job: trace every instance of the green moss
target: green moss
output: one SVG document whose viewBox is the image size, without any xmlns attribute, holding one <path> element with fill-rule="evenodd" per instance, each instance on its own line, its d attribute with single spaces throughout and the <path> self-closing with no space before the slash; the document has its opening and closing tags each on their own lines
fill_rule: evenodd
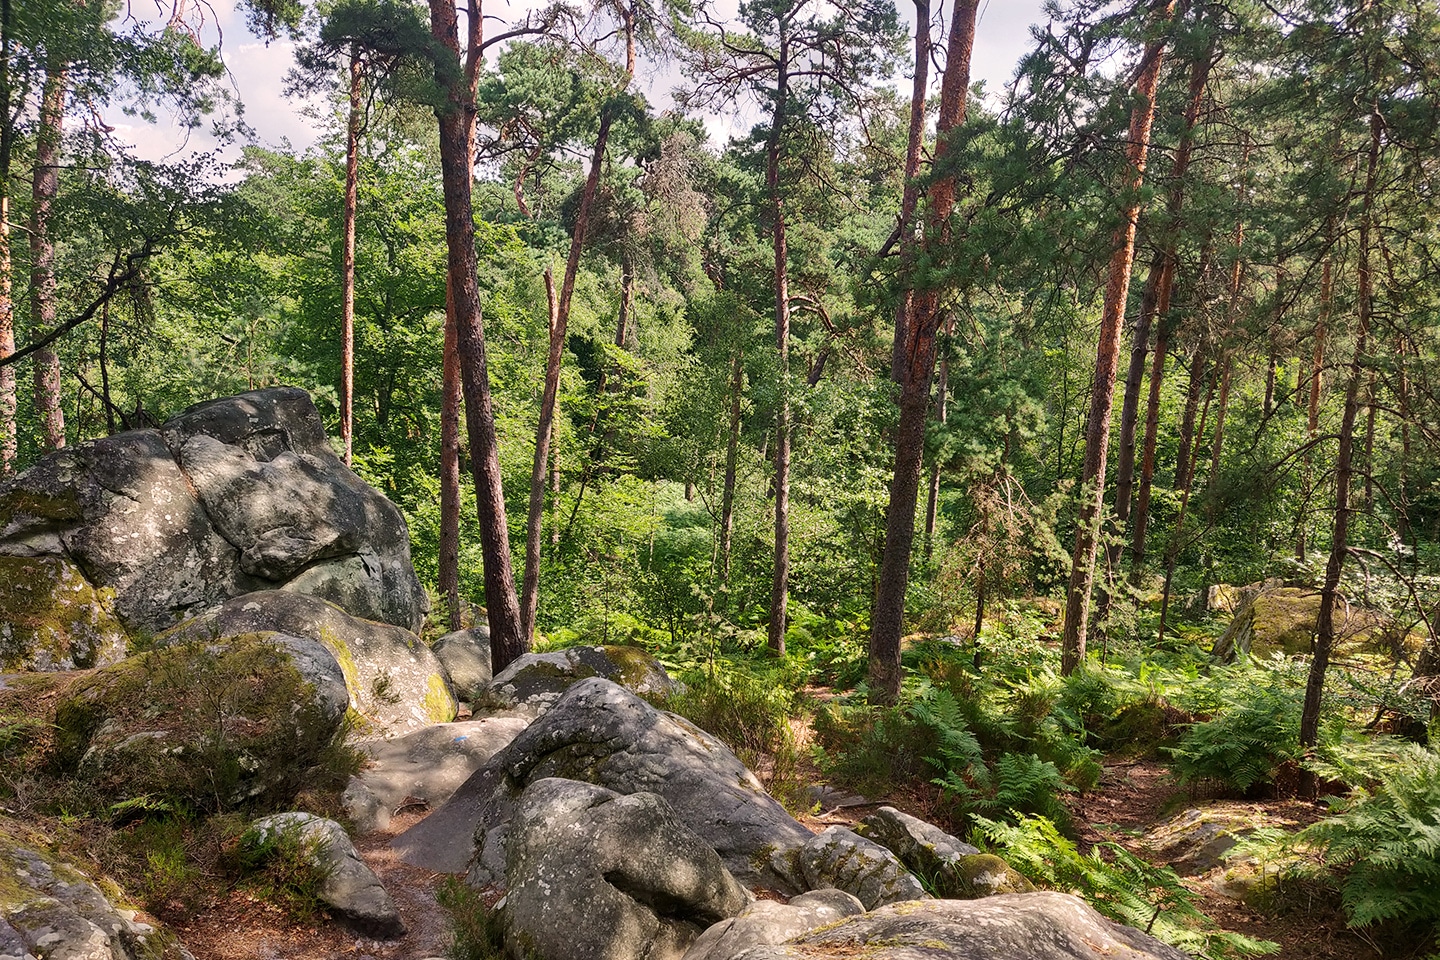
<svg viewBox="0 0 1440 960">
<path fill-rule="evenodd" d="M 628 646 L 612 645 L 601 648 L 606 656 L 614 665 L 616 669 L 615 675 L 620 683 L 632 688 L 638 687 L 652 676 L 655 661 L 652 656 L 640 648 Z"/>
<path fill-rule="evenodd" d="M 963 857 L 947 866 L 944 888 L 944 896 L 962 899 L 975 899 L 999 894 L 1033 892 L 1034 888 L 1030 881 L 1020 874 L 1001 858 L 992 854 L 979 853 Z"/>
<path fill-rule="evenodd" d="M 127 638 L 114 613 L 114 590 L 93 587 L 75 566 L 61 558 L 0 557 L 0 610 L 4 611 L 5 621 L 0 626 L 0 669 L 7 670 L 86 668 L 121 659 L 126 652 Z"/>
<path fill-rule="evenodd" d="M 32 489 L 17 487 L 0 497 L 0 530 L 7 528 L 17 517 L 27 518 L 59 524 L 83 519 L 83 512 L 75 490 L 67 486 L 55 493 L 42 493 Z"/>
<path fill-rule="evenodd" d="M 427 680 L 427 690 L 422 702 L 422 708 L 426 717 L 434 723 L 446 723 L 455 719 L 456 713 L 455 701 L 444 681 L 438 674 L 430 674 Z"/>
<path fill-rule="evenodd" d="M 347 689 L 351 691 L 361 689 L 358 669 L 353 656 L 346 642 L 342 639 L 332 630 L 321 627 L 319 640 L 332 653 L 341 669 L 346 683 Z"/>
</svg>

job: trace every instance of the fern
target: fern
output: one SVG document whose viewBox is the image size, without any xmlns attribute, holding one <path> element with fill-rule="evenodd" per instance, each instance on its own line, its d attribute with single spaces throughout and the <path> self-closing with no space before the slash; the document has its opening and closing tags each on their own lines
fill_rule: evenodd
<svg viewBox="0 0 1440 960">
<path fill-rule="evenodd" d="M 1039 885 L 1079 893 L 1099 912 L 1111 919 L 1145 931 L 1204 960 L 1257 956 L 1277 951 L 1278 945 L 1221 929 L 1195 905 L 1195 897 L 1170 868 L 1155 867 L 1114 843 L 1097 844 L 1088 854 L 1082 854 L 1075 843 L 1062 835 L 1058 827 L 1046 818 L 1021 816 L 1014 825 L 976 817 L 976 835 L 994 852 L 1003 857 L 1011 866 Z"/>
<path fill-rule="evenodd" d="M 1320 846 L 1327 865 L 1344 873 L 1340 891 L 1350 925 L 1360 927 L 1386 921 L 1426 928 L 1431 934 L 1440 933 L 1440 756 L 1415 744 L 1395 749 L 1395 761 L 1375 770 L 1377 781 L 1373 789 L 1359 788 L 1340 812 L 1299 832 L 1296 841 Z"/>
<path fill-rule="evenodd" d="M 1300 705 L 1293 691 L 1261 689 L 1252 684 L 1231 695 L 1215 719 L 1191 725 L 1176 746 L 1169 749 L 1174 759 L 1172 766 L 1181 782 L 1213 781 L 1243 793 L 1258 784 L 1270 782 L 1282 764 L 1299 758 L 1298 735 Z"/>
</svg>

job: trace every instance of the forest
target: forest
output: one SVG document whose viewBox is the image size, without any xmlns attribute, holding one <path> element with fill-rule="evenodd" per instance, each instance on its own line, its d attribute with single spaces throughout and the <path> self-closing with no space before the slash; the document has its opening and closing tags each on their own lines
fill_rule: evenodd
<svg viewBox="0 0 1440 960">
<path fill-rule="evenodd" d="M 343 461 L 402 510 L 434 637 L 485 620 L 496 673 L 525 652 L 588 644 L 642 646 L 690 685 L 676 709 L 728 741 L 788 807 L 812 778 L 917 805 L 1044 885 L 1080 892 L 1108 914 L 1200 956 L 1428 956 L 1440 948 L 1440 757 L 1429 747 L 1440 664 L 1440 9 L 1419 0 L 1068 0 L 1050 3 L 1006 86 L 973 79 L 972 53 L 987 43 L 981 3 L 802 0 L 593 0 L 500 18 L 453 0 L 247 0 L 252 34 L 299 45 L 286 89 L 320 103 L 318 143 L 302 150 L 253 145 L 218 49 L 201 38 L 209 6 L 179 0 L 156 18 L 106 0 L 0 0 L 0 477 L 17 476 L 52 451 L 162 421 L 196 402 L 284 383 L 309 390 Z M 1128 762 L 1164 773 L 1164 795 L 1268 804 L 1243 843 L 1260 864 L 1238 921 L 1166 867 L 1130 852 L 1121 814 L 1094 806 Z M 124 150 L 106 116 L 175 116 L 243 147 L 232 165 L 206 153 L 155 163 Z M 741 132 L 719 143 L 717 116 Z"/>
</svg>

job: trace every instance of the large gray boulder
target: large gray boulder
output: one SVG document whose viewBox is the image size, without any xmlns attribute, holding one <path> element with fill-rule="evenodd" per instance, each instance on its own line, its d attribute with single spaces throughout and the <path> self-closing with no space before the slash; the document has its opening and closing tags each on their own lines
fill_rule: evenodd
<svg viewBox="0 0 1440 960">
<path fill-rule="evenodd" d="M 406 928 L 394 902 L 376 875 L 360 858 L 344 829 L 335 821 L 302 812 L 286 812 L 255 820 L 242 838 L 242 843 L 262 850 L 280 834 L 289 834 L 295 838 L 307 859 L 323 876 L 317 895 L 330 909 L 334 915 L 359 932 L 383 939 L 395 939 L 405 934 Z"/>
<path fill-rule="evenodd" d="M 1109 921 L 1077 897 L 1052 891 L 995 896 L 979 900 L 931 900 L 893 904 L 800 937 L 786 945 L 757 947 L 732 955 L 728 960 L 827 960 L 839 956 L 862 956 L 869 960 L 932 960 L 940 957 L 961 960 L 1190 960 L 1186 954 L 1140 931 Z"/>
<path fill-rule="evenodd" d="M 683 960 L 726 960 L 752 947 L 778 945 L 819 928 L 865 912 L 863 904 L 851 894 L 835 889 L 822 889 L 800 895 L 785 903 L 769 900 L 756 900 L 735 917 L 712 925 L 694 942 Z"/>
<path fill-rule="evenodd" d="M 445 806 L 391 842 L 406 861 L 441 872 L 463 871 L 474 856 L 472 879 L 478 883 L 503 883 L 508 826 L 524 788 L 539 779 L 556 777 L 593 783 L 623 794 L 650 792 L 663 796 L 681 819 L 715 849 L 733 875 L 746 884 L 767 886 L 790 893 L 802 892 L 805 886 L 781 854 L 804 844 L 812 835 L 779 805 L 725 745 L 681 717 L 658 710 L 618 684 L 591 677 L 572 686 L 557 703 L 468 780 Z"/>
<path fill-rule="evenodd" d="M 52 682 L 55 696 L 54 745 L 50 760 L 56 773 L 75 778 L 115 805 L 127 800 L 209 810 L 234 806 L 254 798 L 277 804 L 287 803 L 307 784 L 312 768 L 326 761 L 339 739 L 348 699 L 338 665 L 323 647 L 308 639 L 251 633 L 222 644 L 184 643 L 143 653 L 77 678 L 61 674 L 28 674 L 26 686 L 32 696 Z"/>
<path fill-rule="evenodd" d="M 461 700 L 472 701 L 477 693 L 485 688 L 492 679 L 490 636 L 489 626 L 483 624 L 470 629 L 455 631 L 444 635 L 432 645 L 432 649 L 449 674 L 454 692 Z"/>
<path fill-rule="evenodd" d="M 278 387 L 205 403 L 183 412 L 159 428 L 130 431 L 53 453 L 19 476 L 0 485 L 0 556 L 62 559 L 78 569 L 91 587 L 108 592 L 115 617 L 130 633 L 156 633 L 217 603 L 254 590 L 281 588 L 327 597 L 358 615 L 418 630 L 428 603 L 410 564 L 408 534 L 399 511 L 340 462 L 326 442 L 321 421 L 307 393 L 296 388 Z"/>
<path fill-rule="evenodd" d="M 809 889 L 834 888 L 852 894 L 862 902 L 867 910 L 891 903 L 928 898 L 928 894 L 921 883 L 890 850 L 842 826 L 833 826 L 810 839 L 793 855 Z"/>
<path fill-rule="evenodd" d="M 1030 892 L 1034 886 L 999 857 L 982 853 L 975 847 L 958 839 L 929 823 L 886 805 L 869 815 L 858 825 L 857 832 L 891 850 L 911 872 L 926 879 L 932 892 L 942 898 L 968 899 L 1004 893 Z"/>
<path fill-rule="evenodd" d="M 388 828 L 391 814 L 404 803 L 420 802 L 433 808 L 442 805 L 481 766 L 516 738 L 529 724 L 528 718 L 510 715 L 497 715 L 475 720 L 433 725 L 402 736 L 366 741 L 360 745 L 372 760 L 365 769 L 353 777 L 342 798 L 347 813 L 361 833 Z"/>
<path fill-rule="evenodd" d="M 705 841 L 685 825 L 664 799 L 650 792 L 622 795 L 595 785 L 546 777 L 529 785 L 519 800 L 507 855 L 508 893 L 504 902 L 506 941 L 512 954 L 541 960 L 678 960 L 708 926 L 737 914 L 749 902 L 746 894 Z"/>
<path fill-rule="evenodd" d="M 663 697 L 677 691 L 680 687 L 652 655 L 636 647 L 610 645 L 571 648 L 545 653 L 523 655 L 494 677 L 479 700 L 489 706 L 522 710 L 538 716 L 554 705 L 567 690 L 582 680 L 593 677 L 608 679 L 642 696 Z"/>
<path fill-rule="evenodd" d="M 358 732 L 363 735 L 402 733 L 454 719 L 457 707 L 443 667 L 430 648 L 411 632 L 389 624 L 363 620 L 322 599 L 288 591 L 259 591 L 237 597 L 165 634 L 162 639 L 221 640 L 230 636 L 260 632 L 275 632 L 314 640 L 328 648 L 343 671 L 352 708 L 370 724 Z"/>
<path fill-rule="evenodd" d="M 140 920 L 136 911 L 113 902 L 77 868 L 56 859 L 54 854 L 11 841 L 8 832 L 0 830 L 0 957 L 22 960 L 137 960 L 165 956 L 182 960 L 194 960 L 170 930 Z"/>
<path fill-rule="evenodd" d="M 113 592 L 93 588 L 78 568 L 62 557 L 22 557 L 0 556 L 0 657 L 0 671 L 44 671 L 92 668 L 120 661 L 127 654 L 128 636 L 115 616 Z"/>
</svg>

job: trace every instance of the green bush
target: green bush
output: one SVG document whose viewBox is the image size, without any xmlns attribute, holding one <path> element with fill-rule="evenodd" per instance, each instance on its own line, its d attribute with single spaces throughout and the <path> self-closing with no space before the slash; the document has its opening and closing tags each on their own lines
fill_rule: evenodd
<svg viewBox="0 0 1440 960">
<path fill-rule="evenodd" d="M 1203 960 L 1253 956 L 1275 952 L 1279 946 L 1218 928 L 1196 905 L 1196 898 L 1170 868 L 1153 866 L 1114 843 L 1098 843 L 1083 855 L 1074 842 L 1063 836 L 1055 824 L 1043 816 L 1021 816 L 1012 824 L 976 817 L 975 839 L 1037 885 L 1080 894 L 1099 912 L 1115 921 L 1140 929 Z"/>
<path fill-rule="evenodd" d="M 1338 813 L 1299 832 L 1297 843 L 1317 845 L 1327 866 L 1339 874 L 1342 899 L 1350 925 L 1361 928 L 1385 922 L 1416 929 L 1432 940 L 1440 933 L 1440 756 L 1425 747 L 1407 744 L 1394 749 L 1390 761 L 1371 769 L 1376 779 L 1372 786 L 1359 788 L 1341 805 Z"/>
<path fill-rule="evenodd" d="M 438 905 L 447 913 L 452 935 L 452 944 L 445 954 L 449 960 L 507 960 L 504 942 L 503 919 L 500 913 L 489 908 L 480 893 L 456 877 L 447 877 L 440 884 L 436 892 Z"/>
<path fill-rule="evenodd" d="M 320 863 L 321 841 L 309 836 L 302 825 L 290 824 L 281 828 L 264 831 L 252 829 L 241 835 L 233 850 L 232 861 L 244 884 L 260 899 L 277 905 L 298 922 L 309 923 L 324 915 L 327 909 L 320 897 L 320 891 L 331 871 Z"/>
<path fill-rule="evenodd" d="M 1207 782 L 1244 794 L 1256 786 L 1272 783 L 1281 767 L 1298 759 L 1300 700 L 1294 691 L 1287 689 L 1267 689 L 1254 684 L 1247 684 L 1229 694 L 1217 717 L 1191 725 L 1174 748 L 1168 748 L 1172 756 L 1172 768 L 1183 784 Z"/>
</svg>

